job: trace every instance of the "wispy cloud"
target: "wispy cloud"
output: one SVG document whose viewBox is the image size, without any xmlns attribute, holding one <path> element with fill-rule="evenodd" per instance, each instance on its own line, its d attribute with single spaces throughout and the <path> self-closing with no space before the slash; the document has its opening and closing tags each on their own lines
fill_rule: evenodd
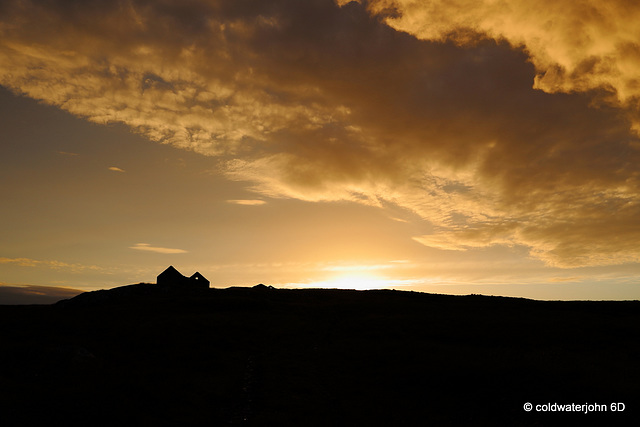
<svg viewBox="0 0 640 427">
<path fill-rule="evenodd" d="M 0 264 L 12 264 L 23 267 L 43 267 L 58 270 L 64 270 L 74 272 L 80 272 L 89 270 L 96 271 L 100 271 L 105 270 L 101 267 L 93 265 L 87 265 L 76 263 L 70 263 L 54 260 L 39 260 L 28 258 L 12 258 L 0 257 Z"/>
<path fill-rule="evenodd" d="M 135 245 L 130 247 L 130 249 L 153 252 L 157 253 L 166 254 L 174 254 L 187 253 L 186 250 L 171 248 L 158 247 L 150 246 L 150 244 L 144 243 L 138 243 Z"/>
<path fill-rule="evenodd" d="M 585 277 L 578 276 L 575 276 L 571 277 L 553 277 L 548 279 L 548 281 L 553 283 L 574 282 L 580 282 L 585 280 Z"/>
<path fill-rule="evenodd" d="M 108 168 L 108 170 L 118 172 L 125 172 L 124 170 L 118 167 L 112 166 Z"/>
<path fill-rule="evenodd" d="M 390 217 L 391 220 L 398 222 L 406 223 L 410 222 L 408 220 L 396 217 Z"/>
<path fill-rule="evenodd" d="M 227 200 L 228 203 L 241 205 L 254 206 L 263 205 L 267 203 L 263 200 L 247 200 L 241 199 L 243 200 Z"/>
</svg>

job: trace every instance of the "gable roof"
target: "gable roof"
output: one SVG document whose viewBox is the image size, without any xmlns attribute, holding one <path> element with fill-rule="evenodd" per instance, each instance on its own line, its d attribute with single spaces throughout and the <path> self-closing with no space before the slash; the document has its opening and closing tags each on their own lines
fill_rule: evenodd
<svg viewBox="0 0 640 427">
<path fill-rule="evenodd" d="M 170 266 L 157 276 L 159 277 L 166 278 L 186 278 L 179 271 L 172 266 Z"/>
</svg>

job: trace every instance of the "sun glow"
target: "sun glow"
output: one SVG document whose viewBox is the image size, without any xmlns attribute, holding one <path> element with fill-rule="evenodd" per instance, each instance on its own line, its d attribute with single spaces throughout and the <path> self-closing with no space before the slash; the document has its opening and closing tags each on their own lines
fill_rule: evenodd
<svg viewBox="0 0 640 427">
<path fill-rule="evenodd" d="M 324 281 L 316 282 L 312 283 L 313 287 L 340 289 L 353 289 L 357 290 L 378 289 L 390 288 L 395 281 L 371 274 L 346 274 Z"/>
</svg>

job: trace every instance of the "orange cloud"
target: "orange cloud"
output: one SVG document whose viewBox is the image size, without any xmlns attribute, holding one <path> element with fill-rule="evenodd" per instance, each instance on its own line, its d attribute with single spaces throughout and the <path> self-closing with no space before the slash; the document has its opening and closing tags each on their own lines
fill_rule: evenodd
<svg viewBox="0 0 640 427">
<path fill-rule="evenodd" d="M 267 203 L 263 200 L 227 200 L 228 203 L 241 205 L 252 206 L 257 206 L 266 204 Z"/>
<path fill-rule="evenodd" d="M 133 246 L 129 248 L 137 250 L 152 252 L 164 254 L 172 254 L 187 253 L 186 250 L 171 248 L 157 247 L 152 246 L 146 243 L 138 243 Z"/>
<path fill-rule="evenodd" d="M 220 167 L 229 179 L 247 181 L 262 195 L 319 202 L 345 200 L 384 208 L 391 205 L 407 208 L 425 220 L 424 232 L 414 239 L 433 248 L 465 250 L 496 245 L 521 245 L 550 265 L 566 267 L 640 261 L 636 242 L 640 239 L 640 141 L 633 129 L 637 116 L 637 7 L 621 2 L 509 2 L 509 7 L 497 2 L 392 1 L 350 2 L 281 0 L 243 4 L 231 1 L 167 1 L 161 6 L 143 1 L 79 3 L 70 8 L 63 2 L 10 1 L 4 2 L 0 23 L 0 84 L 98 123 L 122 122 L 152 140 L 218 158 Z M 133 246 L 139 250 L 177 250 L 146 245 Z"/>
<path fill-rule="evenodd" d="M 532 2 L 524 0 L 512 0 L 507 3 L 484 0 L 466 0 L 453 2 L 444 0 L 377 0 L 369 3 L 370 10 L 375 13 L 383 13 L 391 9 L 397 12 L 384 20 L 394 28 L 414 35 L 422 39 L 439 41 L 452 40 L 463 45 L 477 43 L 478 35 L 498 40 L 507 40 L 513 47 L 525 49 L 536 69 L 533 87 L 550 93 L 601 90 L 611 93 L 606 100 L 628 107 L 637 112 L 640 89 L 637 76 L 640 71 L 640 29 L 636 24 L 640 18 L 640 8 L 634 3 L 627 0 L 618 0 L 603 2 L 596 0 L 559 2 L 551 0 Z M 634 123 L 640 123 L 636 114 Z"/>
</svg>

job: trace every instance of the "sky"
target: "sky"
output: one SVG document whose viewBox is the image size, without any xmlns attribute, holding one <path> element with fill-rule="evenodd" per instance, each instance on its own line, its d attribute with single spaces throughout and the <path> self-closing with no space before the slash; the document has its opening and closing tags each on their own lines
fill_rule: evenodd
<svg viewBox="0 0 640 427">
<path fill-rule="evenodd" d="M 170 264 L 187 276 L 198 270 L 216 287 L 270 285 L 277 287 L 384 288 L 453 294 L 474 293 L 532 298 L 597 300 L 640 299 L 640 25 L 640 7 L 635 1 L 423 0 L 156 0 L 4 0 L 0 7 L 0 303 L 53 299 L 76 292 L 151 281 Z"/>
</svg>

